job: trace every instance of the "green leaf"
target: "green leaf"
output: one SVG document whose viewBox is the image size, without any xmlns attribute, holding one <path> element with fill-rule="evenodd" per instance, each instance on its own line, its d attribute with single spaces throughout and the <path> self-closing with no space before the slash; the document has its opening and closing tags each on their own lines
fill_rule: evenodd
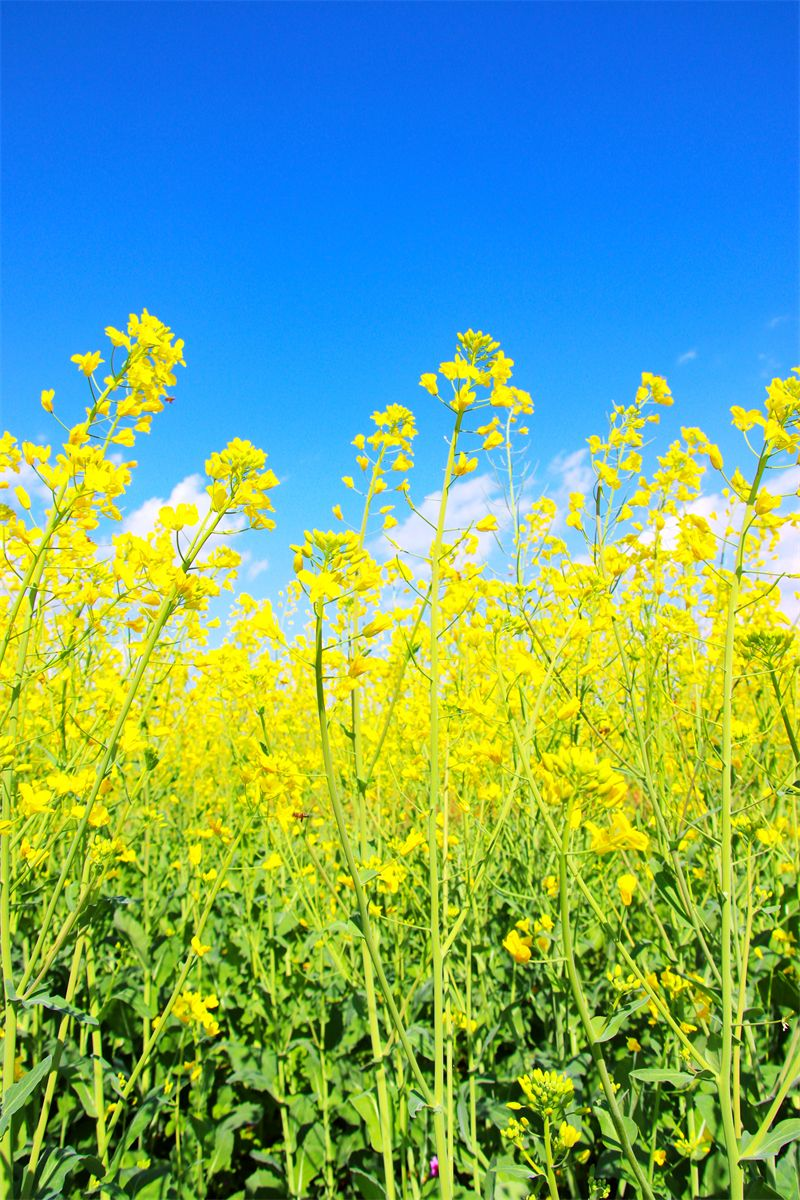
<svg viewBox="0 0 800 1200">
<path fill-rule="evenodd" d="M 619 1011 L 609 1018 L 602 1015 L 596 1015 L 592 1017 L 592 1028 L 595 1042 L 604 1042 L 609 1040 L 616 1034 L 632 1015 L 648 1004 L 648 997 L 644 996 L 628 1007 Z"/>
<path fill-rule="evenodd" d="M 408 1107 L 409 1115 L 412 1119 L 417 1116 L 421 1109 L 427 1107 L 426 1102 L 422 1097 L 412 1090 L 408 1096 Z"/>
<path fill-rule="evenodd" d="M 245 1188 L 247 1196 L 283 1196 L 288 1194 L 283 1173 L 277 1169 L 259 1168 L 248 1177 L 245 1184 Z"/>
<path fill-rule="evenodd" d="M 134 951 L 146 968 L 150 966 L 150 958 L 147 939 L 144 929 L 136 919 L 119 907 L 114 913 L 113 920 L 115 927 L 127 937 Z"/>
<path fill-rule="evenodd" d="M 139 1136 L 143 1134 L 154 1121 L 159 1110 L 168 1103 L 168 1099 L 164 1094 L 162 1086 L 153 1089 L 146 1095 L 118 1143 L 112 1159 L 102 1181 L 103 1187 L 116 1184 L 122 1162 L 128 1149 Z"/>
<path fill-rule="evenodd" d="M 6 1131 L 15 1112 L 22 1108 L 52 1067 L 53 1057 L 50 1053 L 19 1080 L 12 1085 L 7 1094 L 0 1118 L 0 1137 Z"/>
<path fill-rule="evenodd" d="M 82 1106 L 87 1115 L 94 1121 L 97 1117 L 97 1113 L 94 1095 L 93 1091 L 86 1082 L 80 1079 L 73 1080 L 72 1085 L 79 1098 Z"/>
<path fill-rule="evenodd" d="M 654 874 L 654 882 L 657 890 L 666 902 L 688 927 L 693 928 L 691 917 L 687 914 L 685 905 L 679 891 L 676 880 L 672 872 L 663 868 Z"/>
<path fill-rule="evenodd" d="M 209 1178 L 221 1171 L 228 1170 L 230 1166 L 235 1142 L 234 1131 L 244 1125 L 256 1123 L 261 1114 L 261 1108 L 253 1103 L 243 1103 L 238 1106 L 215 1128 L 214 1149 L 206 1173 Z"/>
<path fill-rule="evenodd" d="M 26 1009 L 35 1006 L 39 1006 L 68 1015 L 80 1024 L 92 1027 L 98 1026 L 98 1020 L 94 1017 L 69 1003 L 62 998 L 42 993 L 38 993 L 19 1003 Z"/>
<path fill-rule="evenodd" d="M 216 1127 L 214 1139 L 214 1149 L 206 1173 L 209 1180 L 218 1172 L 229 1169 L 231 1163 L 235 1140 L 233 1131 L 225 1121 Z"/>
<path fill-rule="evenodd" d="M 752 1144 L 754 1139 L 750 1137 L 743 1146 L 740 1161 L 751 1160 L 764 1160 L 778 1154 L 785 1145 L 800 1138 L 800 1119 L 789 1119 L 781 1122 L 772 1129 L 758 1141 L 755 1151 L 748 1150 L 748 1146 Z"/>
<path fill-rule="evenodd" d="M 307 1187 L 319 1172 L 320 1168 L 312 1159 L 305 1148 L 301 1148 L 296 1161 L 295 1184 L 298 1194 L 303 1196 L 310 1194 Z"/>
<path fill-rule="evenodd" d="M 383 1184 L 373 1176 L 359 1169 L 353 1169 L 350 1173 L 350 1180 L 358 1189 L 363 1200 L 385 1200 L 386 1192 Z"/>
<path fill-rule="evenodd" d="M 685 1088 L 695 1082 L 695 1076 L 691 1073 L 679 1071 L 654 1068 L 642 1068 L 630 1072 L 630 1077 L 646 1083 L 664 1083 L 676 1088 Z"/>
<path fill-rule="evenodd" d="M 99 1159 L 92 1155 L 82 1154 L 71 1146 L 55 1147 L 46 1158 L 38 1181 L 36 1194 L 42 1200 L 62 1200 L 65 1193 L 63 1185 L 67 1177 L 79 1168 L 98 1177 L 102 1176 L 104 1169 Z"/>
<path fill-rule="evenodd" d="M 602 1137 L 605 1144 L 614 1150 L 621 1151 L 621 1144 L 609 1110 L 598 1107 L 593 1110 L 600 1126 Z M 622 1124 L 631 1146 L 635 1145 L 639 1132 L 638 1127 L 632 1119 L 622 1114 Z"/>
<path fill-rule="evenodd" d="M 376 1099 L 371 1092 L 364 1091 L 354 1096 L 349 1097 L 349 1102 L 356 1110 L 366 1125 L 371 1146 L 376 1153 L 383 1153 L 383 1136 Z"/>
</svg>

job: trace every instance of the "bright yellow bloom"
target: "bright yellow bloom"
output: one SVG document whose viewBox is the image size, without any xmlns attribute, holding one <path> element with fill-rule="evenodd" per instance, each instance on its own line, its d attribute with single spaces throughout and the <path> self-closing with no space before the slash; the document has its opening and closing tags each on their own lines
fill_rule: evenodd
<svg viewBox="0 0 800 1200">
<path fill-rule="evenodd" d="M 593 852 L 600 854 L 624 850 L 633 850 L 643 852 L 647 850 L 649 843 L 648 835 L 634 829 L 626 815 L 620 811 L 616 811 L 613 816 L 610 825 L 605 828 L 601 828 L 591 821 L 585 823 L 587 829 L 590 833 L 592 838 L 590 847 Z"/>
<path fill-rule="evenodd" d="M 493 514 L 490 514 L 481 519 L 476 524 L 474 529 L 478 532 L 485 532 L 496 531 L 499 527 L 497 519 Z"/>
<path fill-rule="evenodd" d="M 581 700 L 577 697 L 573 697 L 562 706 L 557 713 L 555 718 L 559 721 L 568 721 L 578 714 L 581 710 Z"/>
<path fill-rule="evenodd" d="M 559 1139 L 564 1148 L 568 1149 L 574 1146 L 580 1139 L 581 1135 L 578 1129 L 565 1121 L 559 1125 Z"/>
<path fill-rule="evenodd" d="M 532 937 L 521 938 L 516 928 L 512 929 L 502 943 L 503 947 L 508 951 L 517 963 L 522 965 L 527 963 L 531 960 L 532 954 L 531 948 L 532 942 Z"/>
<path fill-rule="evenodd" d="M 621 897 L 622 901 L 625 906 L 630 906 L 635 891 L 638 885 L 638 881 L 636 877 L 628 872 L 618 877 L 617 884 Z"/>
<path fill-rule="evenodd" d="M 478 462 L 477 458 L 468 458 L 465 453 L 461 451 L 455 464 L 453 470 L 455 476 L 459 477 L 472 472 L 477 468 Z"/>
<path fill-rule="evenodd" d="M 100 351 L 82 354 L 78 354 L 71 356 L 71 361 L 77 365 L 80 371 L 87 377 L 91 376 L 103 360 Z"/>
</svg>

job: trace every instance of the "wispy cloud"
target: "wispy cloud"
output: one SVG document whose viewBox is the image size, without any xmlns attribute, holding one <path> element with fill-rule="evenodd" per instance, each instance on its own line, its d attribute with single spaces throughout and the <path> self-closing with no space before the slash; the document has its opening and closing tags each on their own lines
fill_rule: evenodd
<svg viewBox="0 0 800 1200">
<path fill-rule="evenodd" d="M 591 493 L 595 480 L 591 465 L 588 447 L 584 447 L 575 451 L 558 453 L 548 464 L 545 471 L 546 493 L 556 504 L 557 512 L 553 528 L 562 537 L 568 532 L 565 523 L 569 507 L 570 493 L 579 493 L 585 497 Z"/>
<path fill-rule="evenodd" d="M 495 516 L 501 530 L 508 525 L 510 518 L 500 482 L 493 475 L 486 473 L 457 481 L 452 487 L 448 498 L 447 525 L 448 530 L 460 530 L 490 514 Z M 441 500 L 441 490 L 428 494 L 417 509 L 390 531 L 389 535 L 377 539 L 371 548 L 376 557 L 385 559 L 399 552 L 422 560 L 427 556 L 433 537 Z M 478 533 L 479 548 L 475 559 L 482 562 L 487 560 L 495 543 L 493 533 Z"/>
<path fill-rule="evenodd" d="M 35 512 L 46 507 L 48 502 L 52 502 L 52 494 L 50 490 L 41 480 L 34 469 L 22 460 L 18 473 L 9 472 L 6 477 L 9 485 L 8 489 L 0 493 L 2 503 L 7 504 L 18 512 L 22 512 L 22 508 L 14 492 L 15 487 L 20 486 L 25 489 L 31 501 Z"/>
<path fill-rule="evenodd" d="M 549 481 L 555 484 L 555 493 L 554 498 L 558 502 L 560 498 L 567 500 L 570 492 L 579 492 L 585 495 L 591 490 L 594 478 L 589 461 L 589 449 L 585 447 L 569 453 L 559 453 L 548 465 L 546 472 Z"/>
<path fill-rule="evenodd" d="M 258 577 L 269 569 L 269 560 L 264 557 L 259 559 L 250 559 L 246 563 L 244 569 L 244 573 L 247 579 L 252 580 Z"/>
<path fill-rule="evenodd" d="M 753 572 L 764 583 L 776 582 L 780 597 L 781 611 L 791 620 L 800 620 L 800 525 L 787 524 L 781 529 L 774 548 L 763 552 L 764 566 Z M 677 543 L 680 516 L 691 515 L 704 517 L 722 544 L 727 527 L 740 529 L 744 510 L 743 504 L 738 500 L 731 506 L 729 501 L 718 492 L 701 495 L 681 508 L 679 515 L 668 517 L 661 535 L 662 545 L 669 550 L 674 549 Z M 789 497 L 800 485 L 800 467 L 793 467 L 781 475 L 779 491 Z M 797 508 L 791 498 L 781 511 L 787 513 L 796 512 Z M 640 535 L 640 541 L 647 543 L 653 540 L 652 530 Z"/>
<path fill-rule="evenodd" d="M 692 348 L 683 353 L 678 356 L 677 361 L 678 365 L 683 365 L 698 358 L 698 349 Z"/>
<path fill-rule="evenodd" d="M 176 483 L 166 500 L 158 496 L 151 497 L 123 519 L 121 532 L 145 537 L 154 530 L 162 507 L 168 505 L 174 508 L 181 503 L 195 505 L 202 523 L 210 508 L 210 499 L 206 491 L 207 481 L 197 472 Z M 246 519 L 240 514 L 224 517 L 207 543 L 203 558 L 219 543 L 216 539 L 225 538 L 232 534 L 240 534 L 246 527 Z M 237 544 L 236 549 L 242 554 L 242 550 Z M 120 531 L 118 526 L 114 532 Z"/>
<path fill-rule="evenodd" d="M 769 319 L 766 323 L 766 328 L 770 330 L 777 328 L 791 320 L 790 314 L 780 314 Z"/>
<path fill-rule="evenodd" d="M 759 369 L 759 376 L 763 379 L 770 379 L 780 372 L 780 362 L 774 355 L 762 352 L 758 353 Z"/>
<path fill-rule="evenodd" d="M 154 529 L 160 511 L 166 504 L 174 507 L 181 503 L 196 505 L 201 518 L 208 512 L 210 500 L 205 490 L 205 482 L 201 474 L 195 473 L 177 483 L 172 489 L 167 499 L 155 496 L 148 499 L 123 520 L 122 530 L 143 538 Z"/>
</svg>

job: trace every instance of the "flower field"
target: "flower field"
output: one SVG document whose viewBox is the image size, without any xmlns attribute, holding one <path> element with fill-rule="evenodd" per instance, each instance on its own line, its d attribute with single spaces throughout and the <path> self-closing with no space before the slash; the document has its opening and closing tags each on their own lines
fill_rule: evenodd
<svg viewBox="0 0 800 1200">
<path fill-rule="evenodd" d="M 453 357 L 409 383 L 409 403 L 438 407 L 448 449 L 434 506 L 414 496 L 415 414 L 395 402 L 354 429 L 352 474 L 293 551 L 295 575 L 275 605 L 236 590 L 236 532 L 254 529 L 269 541 L 277 482 L 263 451 L 238 438 L 207 460 L 207 504 L 164 507 L 150 536 L 121 531 L 134 447 L 173 396 L 184 344 L 147 311 L 106 332 L 105 350 L 74 355 L 86 411 L 43 391 L 54 447 L 4 434 L 0 440 L 0 699 L 1 841 L 0 948 L 4 984 L 0 1197 L 285 1198 L 784 1197 L 798 1196 L 800 1097 L 798 633 L 792 582 L 780 578 L 778 549 L 799 527 L 800 379 L 774 380 L 750 410 L 732 409 L 742 448 L 734 466 L 700 428 L 663 445 L 657 417 L 673 400 L 666 380 L 646 373 L 589 444 L 593 486 L 561 506 L 535 493 L 526 470 L 536 447 L 534 406 L 505 350 L 483 333 L 460 334 Z M 489 470 L 503 481 L 504 500 L 461 528 L 452 516 L 469 475 Z M 420 555 L 403 548 L 400 522 L 416 511 L 429 548 Z M 228 625 L 213 615 L 230 592 Z"/>
</svg>

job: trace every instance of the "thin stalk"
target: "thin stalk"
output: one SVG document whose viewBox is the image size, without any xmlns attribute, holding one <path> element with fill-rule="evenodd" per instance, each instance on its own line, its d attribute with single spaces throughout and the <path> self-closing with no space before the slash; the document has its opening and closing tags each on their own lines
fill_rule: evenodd
<svg viewBox="0 0 800 1200">
<path fill-rule="evenodd" d="M 440 588 L 442 549 L 448 498 L 463 413 L 458 412 L 450 442 L 435 535 L 430 551 L 431 583 L 429 614 L 430 658 L 429 733 L 429 814 L 428 823 L 431 963 L 433 990 L 434 1041 L 434 1069 L 433 1114 L 435 1141 L 439 1163 L 439 1184 L 442 1200 L 452 1200 L 452 1165 L 448 1153 L 448 1135 L 445 1107 L 444 984 L 444 966 L 440 906 L 439 853 L 437 839 L 440 803 L 439 756 L 439 640 L 441 635 Z"/>
<path fill-rule="evenodd" d="M 548 1188 L 549 1195 L 552 1200 L 559 1200 L 559 1194 L 554 1172 L 554 1163 L 550 1125 L 550 1119 L 545 1116 L 544 1123 L 545 1163 L 546 1162 L 545 1172 Z"/>
<path fill-rule="evenodd" d="M 595 1037 L 591 1016 L 576 966 L 570 921 L 569 898 L 569 882 L 567 862 L 569 849 L 571 808 L 570 804 L 565 818 L 559 856 L 559 897 L 561 928 L 564 958 L 572 993 L 610 1112 L 611 1118 L 625 1158 L 636 1180 L 642 1196 L 649 1200 L 655 1200 L 654 1193 L 636 1157 L 626 1131 L 622 1114 L 600 1044 Z"/>
<path fill-rule="evenodd" d="M 371 922 L 368 898 L 364 888 L 347 826 L 346 817 L 339 793 L 329 736 L 323 677 L 323 607 L 320 601 L 315 606 L 316 625 L 315 644 L 315 675 L 317 707 L 324 767 L 338 835 L 356 894 L 362 934 L 371 958 L 377 979 L 398 1037 L 426 1103 L 432 1104 L 432 1095 L 412 1048 L 382 965 Z"/>
<path fill-rule="evenodd" d="M 755 502 L 767 460 L 766 451 L 762 450 L 746 506 L 729 587 L 724 645 L 722 692 L 722 758 L 719 892 L 721 904 L 721 944 L 720 953 L 722 1021 L 718 1092 L 730 1181 L 731 1200 L 744 1200 L 744 1174 L 739 1161 L 740 1152 L 733 1091 L 734 1042 L 739 1036 L 736 1030 L 736 1003 L 734 971 L 733 938 L 736 925 L 735 896 L 735 878 L 733 854 L 733 740 L 732 731 L 736 619 L 744 567 L 744 559 L 747 536 L 755 515 Z"/>
<path fill-rule="evenodd" d="M 58 1071 L 72 1017 L 66 1013 L 60 1023 L 54 1048 L 51 1068 L 48 1074 L 38 1120 L 32 1141 L 30 1156 L 22 1178 L 21 1200 L 28 1200 L 33 1194 L 37 1169 L 45 1137 L 58 1075 Z M 84 948 L 84 940 L 79 938 L 74 948 L 65 997 L 67 1004 L 71 1004 L 74 998 L 79 975 L 79 968 Z"/>
</svg>

